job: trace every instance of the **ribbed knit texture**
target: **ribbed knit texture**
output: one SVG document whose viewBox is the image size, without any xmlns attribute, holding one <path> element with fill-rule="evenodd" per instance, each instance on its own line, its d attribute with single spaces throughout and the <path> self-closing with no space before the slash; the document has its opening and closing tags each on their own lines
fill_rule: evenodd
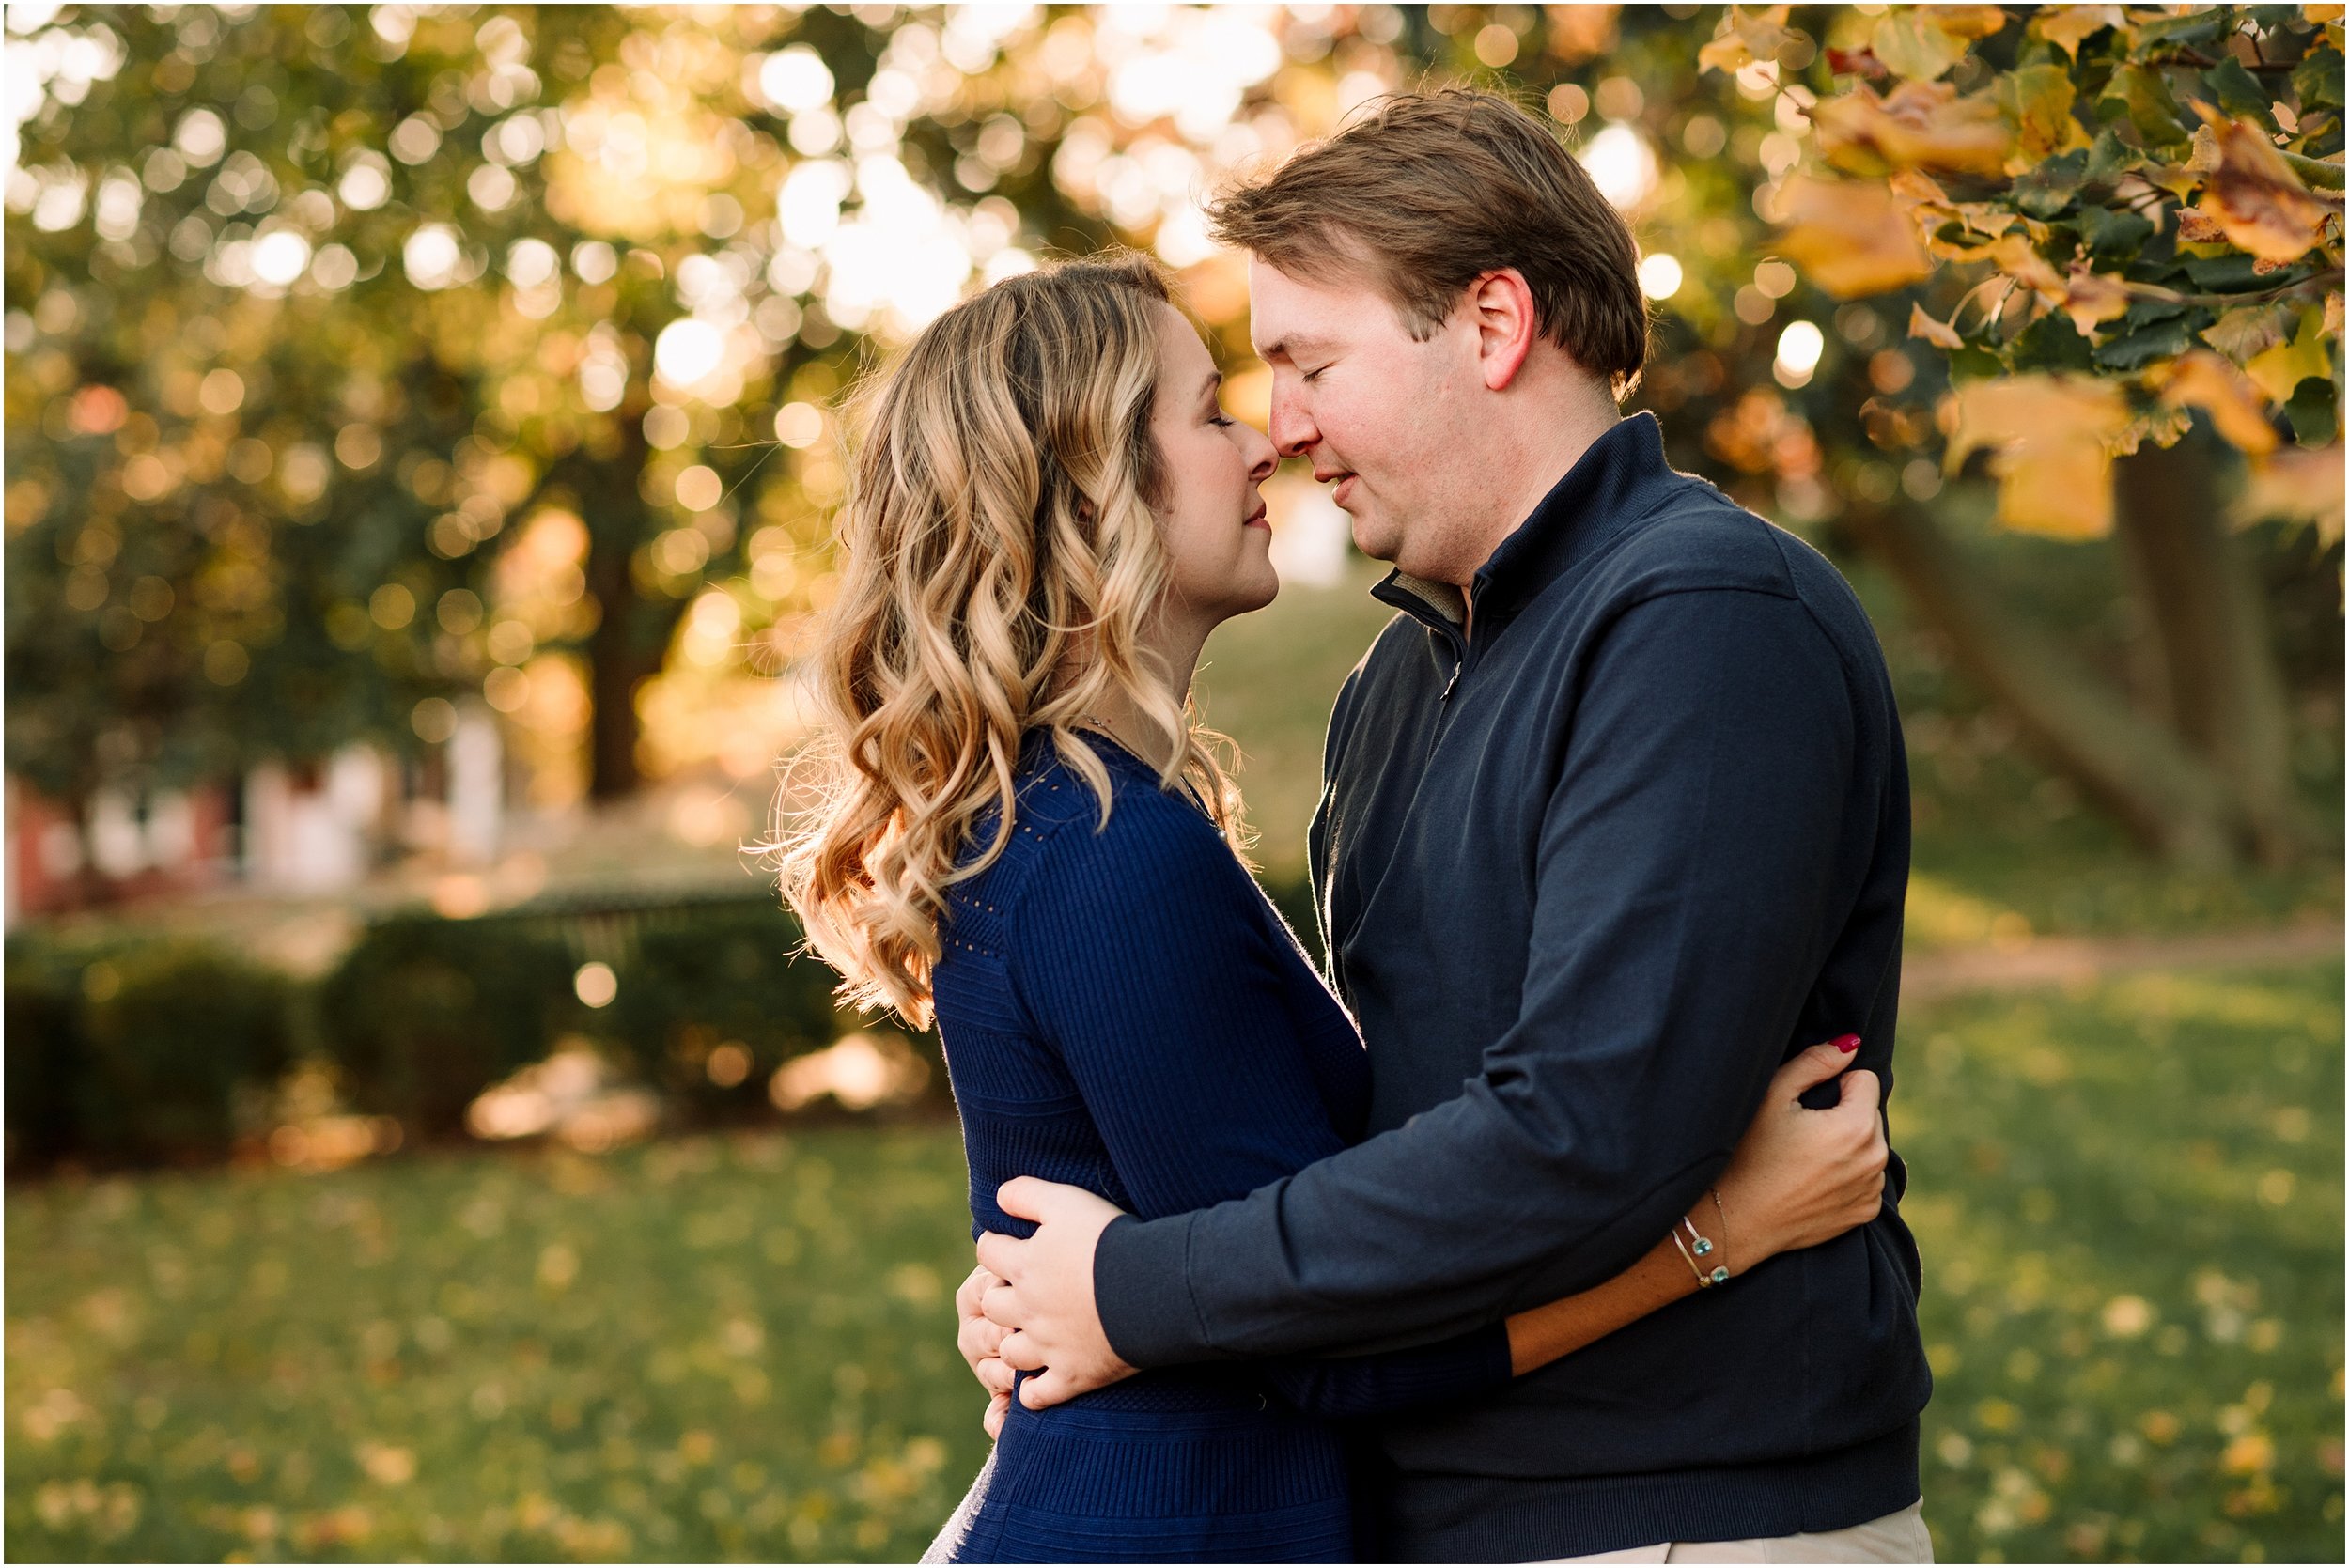
<svg viewBox="0 0 2349 1568">
<path fill-rule="evenodd" d="M 1371 1090 L 1361 1041 L 1283 924 L 1195 803 L 1162 790 L 1147 765 L 1106 740 L 1095 742 L 1115 783 L 1112 815 L 1100 831 L 1097 797 L 1038 739 L 1027 753 L 1011 845 L 984 875 L 953 889 L 934 985 L 941 1040 L 964 1129 L 974 1232 L 1033 1233 L 994 1203 L 999 1185 L 1021 1174 L 1083 1187 L 1146 1219 L 1240 1196 L 1344 1147 L 1362 1133 Z M 973 1507 L 958 1519 L 955 1560 L 1346 1560 L 1354 1546 L 1345 1448 L 1334 1418 L 1397 1410 L 1488 1390 L 1508 1380 L 1506 1336 L 1498 1325 L 1423 1348 L 1376 1356 L 1158 1370 L 1039 1413 L 1015 1403 Z"/>
</svg>

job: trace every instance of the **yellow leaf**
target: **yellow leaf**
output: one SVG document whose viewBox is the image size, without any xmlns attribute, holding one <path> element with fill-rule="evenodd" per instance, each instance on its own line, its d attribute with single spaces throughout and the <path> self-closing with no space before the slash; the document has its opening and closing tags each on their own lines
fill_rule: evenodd
<svg viewBox="0 0 2349 1568">
<path fill-rule="evenodd" d="M 2017 137 L 2013 158 L 2022 166 L 2009 171 L 2018 174 L 2046 159 L 2091 143 L 2073 113 L 2077 91 L 2066 70 L 2052 65 L 2037 65 L 2017 70 L 1999 78 L 1995 95 Z"/>
<path fill-rule="evenodd" d="M 2181 209 L 2178 213 L 2178 236 L 2182 241 L 2194 244 L 2224 243 L 2227 239 L 2227 231 L 2215 213 L 2200 209 Z"/>
<path fill-rule="evenodd" d="M 2332 23 L 2341 21 L 2346 8 L 2341 4 L 2305 4 L 2300 8 L 2304 20 L 2318 23 Z"/>
<path fill-rule="evenodd" d="M 2199 334 L 2202 340 L 2237 364 L 2245 363 L 2273 345 L 2286 341 L 2289 308 L 2276 303 L 2238 307 L 2225 311 L 2215 323 Z M 2326 333 L 2338 333 L 2338 323 L 2327 322 Z"/>
<path fill-rule="evenodd" d="M 2169 406 L 2203 408 L 2221 435 L 2247 455 L 2263 455 L 2275 450 L 2279 441 L 2263 408 L 2256 386 L 2232 363 L 2206 349 L 2189 351 L 2169 365 L 2159 367 L 2146 378 Z"/>
<path fill-rule="evenodd" d="M 2315 199 L 2264 133 L 2249 119 L 2226 120 L 2198 102 L 2217 140 L 2218 163 L 2208 177 L 2200 210 L 2217 222 L 2232 244 L 2262 259 L 2281 263 L 2294 261 L 2321 241 L 2330 210 Z"/>
<path fill-rule="evenodd" d="M 1863 84 L 1845 95 L 1819 102 L 1810 110 L 1822 154 L 1838 166 L 1863 173 L 1919 168 L 1987 175 L 2000 174 L 2014 136 L 1990 94 L 1962 97 L 1948 84 L 1911 80 L 1882 99 Z"/>
<path fill-rule="evenodd" d="M 2071 318 L 2077 330 L 2084 336 L 2092 335 L 2093 327 L 2125 314 L 2130 303 L 2130 289 L 2118 278 L 2097 273 L 2076 262 L 2065 280 L 2065 294 L 2060 307 Z"/>
<path fill-rule="evenodd" d="M 1880 18 L 1872 34 L 1871 46 L 1877 58 L 1895 74 L 1910 80 L 1932 81 L 1945 73 L 1966 53 L 1966 40 L 1937 24 L 1929 8 L 1910 7 Z"/>
<path fill-rule="evenodd" d="M 1732 74 L 1757 60 L 1773 59 L 1797 35 L 1784 26 L 1790 11 L 1788 5 L 1777 5 L 1753 12 L 1732 5 L 1721 33 L 1701 48 L 1698 59 L 1700 70 L 1719 70 Z"/>
<path fill-rule="evenodd" d="M 2286 446 L 2249 462 L 2247 485 L 2232 512 L 2238 526 L 2276 518 L 2313 523 L 2322 542 L 2328 545 L 2342 538 L 2344 509 L 2344 453 L 2340 443 L 2322 448 Z"/>
<path fill-rule="evenodd" d="M 2287 403 L 2301 380 L 2311 378 L 2327 378 L 2332 372 L 2321 309 L 2311 308 L 2302 313 L 2298 329 L 2292 341 L 2276 343 L 2251 358 L 2243 368 L 2271 404 Z"/>
<path fill-rule="evenodd" d="M 1952 327 L 1941 323 L 1922 311 L 1921 306 L 1913 303 L 1908 330 L 1909 336 L 1921 338 L 1943 349 L 1954 350 L 1964 347 L 1964 338 Z"/>
<path fill-rule="evenodd" d="M 1997 519 L 2007 527 L 2064 538 L 2088 538 L 2108 533 L 2112 520 L 2109 445 L 2129 424 L 2127 401 L 2120 387 L 2092 378 L 2068 375 L 2027 375 L 1966 383 L 1953 392 L 1946 461 L 1953 472 L 1977 448 L 1991 452 L 1991 466 L 2000 484 Z"/>
<path fill-rule="evenodd" d="M 1882 181 L 1835 182 L 1797 175 L 1781 187 L 1780 205 L 1784 227 L 1778 241 L 1780 254 L 1805 272 L 1817 286 L 1840 299 L 1888 291 L 1930 275 L 1933 266 L 1902 209 Z"/>
<path fill-rule="evenodd" d="M 2049 305 L 2061 305 L 2069 297 L 2069 285 L 2035 249 L 2026 236 L 2010 235 L 1993 242 L 1983 250 L 1999 271 L 2031 290 L 2044 303 Z"/>
<path fill-rule="evenodd" d="M 2122 26 L 2125 21 L 2120 5 L 2067 5 L 2042 7 L 2033 14 L 2028 29 L 2031 36 L 2061 46 L 2070 57 L 2077 59 L 2079 43 L 2102 28 Z"/>
</svg>

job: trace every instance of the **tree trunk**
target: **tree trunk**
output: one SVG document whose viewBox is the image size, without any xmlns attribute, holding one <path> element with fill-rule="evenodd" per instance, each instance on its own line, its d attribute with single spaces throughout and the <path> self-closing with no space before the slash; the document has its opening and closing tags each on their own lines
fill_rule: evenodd
<svg viewBox="0 0 2349 1568">
<path fill-rule="evenodd" d="M 2251 568 L 2221 514 L 2211 443 L 2198 434 L 2167 450 L 2147 446 L 2116 463 L 2117 542 L 2147 612 L 2147 629 L 2164 718 L 2232 793 L 2258 857 L 2270 865 L 2288 862 L 2301 838 L 2292 780 L 2288 708 L 2261 595 Z"/>
<path fill-rule="evenodd" d="M 2164 727 L 2136 713 L 2124 697 L 2054 641 L 2009 612 L 1921 509 L 1853 506 L 1843 517 L 1860 541 L 1898 580 L 1921 615 L 1947 639 L 1960 666 L 2011 712 L 2046 760 L 2112 814 L 2149 847 L 2175 862 L 2205 868 L 2231 862 L 2240 817 L 2222 778 Z"/>
<path fill-rule="evenodd" d="M 589 745 L 589 798 L 601 804 L 631 794 L 642 783 L 635 752 L 641 730 L 634 704 L 636 685 L 656 669 L 658 657 L 648 661 L 636 648 L 638 597 L 630 569 L 630 553 L 599 529 L 587 567 L 588 586 L 600 607 L 600 616 L 589 641 L 591 712 Z"/>
</svg>

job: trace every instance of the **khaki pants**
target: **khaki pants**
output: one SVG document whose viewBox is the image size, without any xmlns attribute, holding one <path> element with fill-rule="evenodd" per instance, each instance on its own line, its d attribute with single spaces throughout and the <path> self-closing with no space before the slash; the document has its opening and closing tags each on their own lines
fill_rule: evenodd
<svg viewBox="0 0 2349 1568">
<path fill-rule="evenodd" d="M 1779 1538 L 1719 1542 L 1668 1543 L 1549 1560 L 1580 1563 L 1855 1563 L 1859 1562 L 1932 1563 L 1931 1538 L 1921 1519 L 1921 1499 L 1904 1510 L 1859 1525 L 1825 1532 L 1803 1533 Z"/>
</svg>

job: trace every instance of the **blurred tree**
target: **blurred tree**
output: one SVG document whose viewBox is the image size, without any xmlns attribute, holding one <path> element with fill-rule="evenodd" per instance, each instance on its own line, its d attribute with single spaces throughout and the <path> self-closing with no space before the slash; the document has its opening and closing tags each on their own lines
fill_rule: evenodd
<svg viewBox="0 0 2349 1568">
<path fill-rule="evenodd" d="M 1873 551 L 1981 684 L 2022 716 L 2052 761 L 2168 851 L 2222 857 L 2251 831 L 2271 854 L 2289 846 L 2277 750 L 2226 739 L 2259 713 L 2260 612 L 2207 505 L 2164 526 L 2154 506 L 2226 478 L 2192 442 L 2155 455 L 2197 410 L 2241 424 L 2240 385 L 2171 339 L 2203 318 L 2141 291 L 2107 318 L 2105 287 L 2222 296 L 2270 313 L 2228 353 L 2294 422 L 2251 488 L 2269 511 L 2327 434 L 2339 331 L 2322 313 L 2322 245 L 2270 274 L 2257 253 L 2173 234 L 2195 144 L 2148 141 L 2130 104 L 2206 101 L 2255 119 L 2233 75 L 2159 55 L 2219 47 L 2148 12 L 1851 8 L 1756 12 L 1664 7 L 923 8 L 11 10 L 9 23 L 38 81 L 8 188 L 9 388 L 10 675 L 12 754 L 90 758 L 124 729 L 131 628 L 178 660 L 137 733 L 201 756 L 282 748 L 297 714 L 319 736 L 432 729 L 445 714 L 418 701 L 473 685 L 521 723 L 588 721 L 591 789 L 622 793 L 637 771 L 635 690 L 662 662 L 773 670 L 801 651 L 831 585 L 824 512 L 842 493 L 837 402 L 864 363 L 980 280 L 1116 239 L 1158 253 L 1232 364 L 1235 405 L 1260 417 L 1268 380 L 1246 349 L 1245 263 L 1207 246 L 1198 200 L 1228 174 L 1280 158 L 1379 91 L 1469 78 L 1538 100 L 1640 233 L 1659 341 L 1639 396 L 1663 417 L 1675 458 L 1790 525 Z M 2119 383 L 2142 456 L 2124 460 L 2121 530 L 2159 629 L 2170 696 L 2147 716 L 1985 576 L 1949 525 L 1983 485 L 1936 456 L 1987 445 L 2006 495 L 2032 495 L 2019 444 L 1985 423 L 2058 370 L 2074 417 Z M 2267 7 L 2217 24 L 2267 52 L 2243 67 L 2294 119 L 2283 166 L 2305 184 L 2338 140 L 2336 24 Z M 260 604 L 229 654 L 173 580 L 142 591 L 138 550 L 183 537 L 257 568 L 217 573 Z M 2248 675 L 2187 691 L 2228 646 Z M 1899 336 L 1912 307 L 1961 347 Z M 263 673 L 281 660 L 311 684 L 283 692 Z"/>
<path fill-rule="evenodd" d="M 263 754 L 311 756 L 353 737 L 444 738 L 454 713 L 441 698 L 474 685 L 509 713 L 565 673 L 546 651 L 584 651 L 590 793 L 622 795 L 638 780 L 636 695 L 698 596 L 725 595 L 723 621 L 776 660 L 797 652 L 827 587 L 820 511 L 842 490 L 830 407 L 867 329 L 900 333 L 953 301 L 977 265 L 1025 266 L 1011 200 L 947 207 L 929 172 L 960 160 L 985 167 L 1045 225 L 1065 219 L 1015 123 L 1011 140 L 954 112 L 966 76 L 997 69 L 990 22 L 873 28 L 847 14 L 756 6 L 721 14 L 595 8 L 440 10 L 388 6 L 11 10 L 12 47 L 45 88 L 27 103 L 8 193 L 9 323 L 10 757 L 69 800 L 126 766 L 194 777 Z"/>
<path fill-rule="evenodd" d="M 2116 535 L 2146 613 L 2163 702 L 2147 715 L 1999 607 L 1923 509 L 1855 507 L 1847 518 L 1946 634 L 1970 671 L 2015 710 L 2046 751 L 2156 846 L 2207 862 L 2248 847 L 2269 862 L 2288 860 L 2308 831 L 2293 794 L 2288 712 L 2259 584 L 2231 525 L 2282 514 L 2341 536 L 2341 8 L 2061 6 L 2017 16 L 1997 7 L 1902 7 L 1823 16 L 1828 95 L 1810 108 L 1811 151 L 1768 203 L 1785 256 L 1828 293 L 1846 299 L 1930 285 L 1908 307 L 1909 334 L 1946 356 L 1954 389 L 1937 411 L 1950 468 L 1988 451 L 2004 526 L 2069 538 Z M 1728 13 L 1704 59 L 1726 72 L 1779 62 L 1795 34 L 1781 8 Z M 2230 514 L 2215 437 L 2248 458 L 2248 485 Z"/>
</svg>

